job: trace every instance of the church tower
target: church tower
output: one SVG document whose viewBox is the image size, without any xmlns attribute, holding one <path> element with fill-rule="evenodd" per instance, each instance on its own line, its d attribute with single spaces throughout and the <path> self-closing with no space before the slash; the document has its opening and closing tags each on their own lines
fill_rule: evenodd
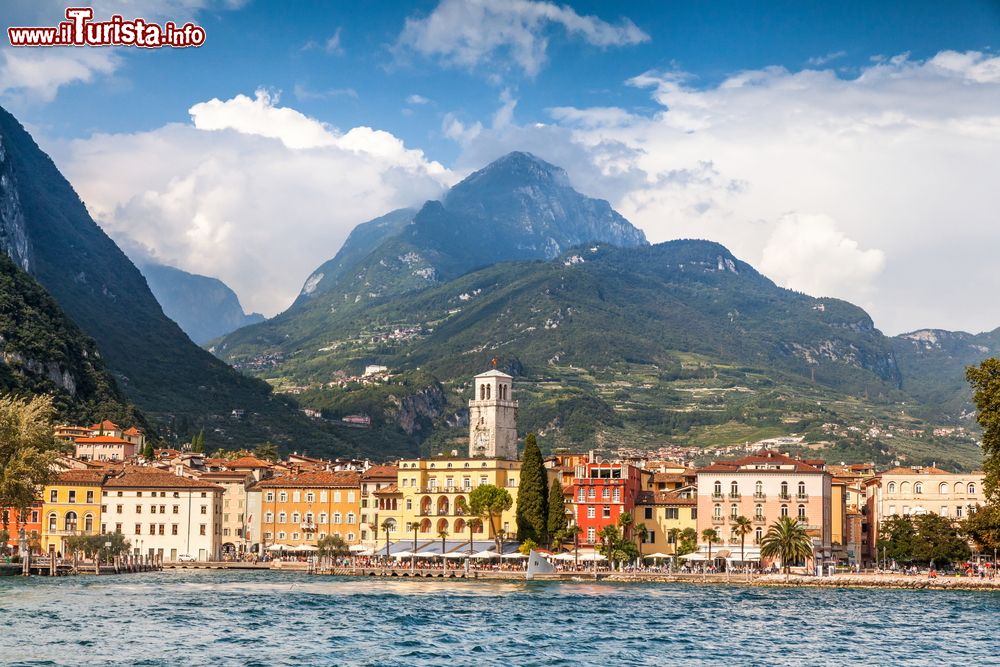
<svg viewBox="0 0 1000 667">
<path fill-rule="evenodd" d="M 512 376 L 494 369 L 478 375 L 474 379 L 474 394 L 469 403 L 469 457 L 488 458 L 517 459 L 517 430 L 516 426 L 517 402 L 511 399 Z"/>
</svg>

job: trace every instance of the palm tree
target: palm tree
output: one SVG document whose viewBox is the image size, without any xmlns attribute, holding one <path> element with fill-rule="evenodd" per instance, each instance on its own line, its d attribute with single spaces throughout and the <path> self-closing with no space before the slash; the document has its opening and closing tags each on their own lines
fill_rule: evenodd
<svg viewBox="0 0 1000 667">
<path fill-rule="evenodd" d="M 761 556 L 768 559 L 780 558 L 787 579 L 790 572 L 791 563 L 809 558 L 813 555 L 813 543 L 805 528 L 796 520 L 789 517 L 782 517 L 771 525 L 761 541 Z"/>
<path fill-rule="evenodd" d="M 443 566 L 444 569 L 446 569 L 447 561 L 444 557 L 445 550 L 446 546 L 446 539 L 449 534 L 447 530 L 441 528 L 437 534 L 441 541 L 441 551 Z"/>
<path fill-rule="evenodd" d="M 574 524 L 567 527 L 566 532 L 568 537 L 572 539 L 574 546 L 574 566 L 575 570 L 579 570 L 579 536 L 582 534 L 583 530 L 579 525 Z"/>
<path fill-rule="evenodd" d="M 395 521 L 389 517 L 382 522 L 381 527 L 385 534 L 386 544 L 385 549 L 386 559 L 389 555 L 389 534 L 391 530 L 395 527 Z"/>
<path fill-rule="evenodd" d="M 604 555 L 607 559 L 611 568 L 614 569 L 614 565 L 616 554 L 616 544 L 621 538 L 621 533 L 617 526 L 609 524 L 603 527 L 597 535 L 604 549 Z"/>
<path fill-rule="evenodd" d="M 415 555 L 417 548 L 417 534 L 420 525 L 416 522 L 411 523 L 411 528 L 413 532 L 413 546 L 412 553 L 414 554 L 411 558 L 411 569 L 415 569 Z"/>
<path fill-rule="evenodd" d="M 734 533 L 740 538 L 741 544 L 741 563 L 745 568 L 745 542 L 746 536 L 753 530 L 751 520 L 744 516 L 740 515 L 734 521 Z"/>
<path fill-rule="evenodd" d="M 639 556 L 639 563 L 641 566 L 643 557 L 642 552 L 642 544 L 647 533 L 647 528 L 645 524 L 640 522 L 633 526 L 633 531 L 636 537 Z"/>
<path fill-rule="evenodd" d="M 702 530 L 702 537 L 708 544 L 708 563 L 712 564 L 712 544 L 719 541 L 719 537 L 718 532 L 714 529 L 711 528 Z"/>
</svg>

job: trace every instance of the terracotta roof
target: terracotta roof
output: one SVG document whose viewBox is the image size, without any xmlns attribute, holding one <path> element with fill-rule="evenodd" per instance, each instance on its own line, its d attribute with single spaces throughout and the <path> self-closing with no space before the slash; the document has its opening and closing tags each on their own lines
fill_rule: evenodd
<svg viewBox="0 0 1000 667">
<path fill-rule="evenodd" d="M 384 480 L 389 479 L 395 480 L 397 477 L 398 467 L 394 465 L 376 465 L 363 472 L 361 475 L 361 480 L 378 479 Z"/>
<path fill-rule="evenodd" d="M 274 466 L 271 462 L 252 456 L 244 456 L 227 462 L 226 466 L 230 468 L 270 468 Z"/>
<path fill-rule="evenodd" d="M 360 487 L 360 476 L 358 472 L 346 471 L 329 472 L 325 471 L 317 471 L 313 472 L 307 472 L 264 480 L 257 485 L 258 488 L 301 488 Z"/>
<path fill-rule="evenodd" d="M 374 495 L 391 495 L 400 493 L 397 485 L 394 483 L 384 487 L 373 492 Z"/>
<path fill-rule="evenodd" d="M 103 470 L 68 470 L 57 474 L 55 484 L 71 484 L 75 483 L 84 484 L 102 484 L 107 476 L 107 472 Z"/>
<path fill-rule="evenodd" d="M 675 491 L 640 491 L 636 498 L 636 505 L 666 505 L 697 506 L 697 499 L 693 497 L 685 498 L 680 497 Z"/>
<path fill-rule="evenodd" d="M 247 479 L 250 475 L 250 473 L 243 471 L 238 471 L 227 470 L 223 471 L 214 471 L 201 473 L 199 477 L 201 479 L 222 480 L 227 481 L 236 480 L 241 481 Z"/>
<path fill-rule="evenodd" d="M 223 466 L 228 465 L 229 461 L 228 459 L 220 458 L 204 458 L 204 464 L 212 466 Z"/>
<path fill-rule="evenodd" d="M 954 474 L 935 467 L 925 467 L 917 469 L 906 467 L 897 467 L 882 473 L 884 475 L 913 475 L 930 474 L 943 475 Z"/>
<path fill-rule="evenodd" d="M 213 490 L 223 491 L 222 487 L 196 479 L 180 477 L 159 469 L 142 467 L 144 468 L 128 468 L 124 474 L 108 479 L 104 486 L 108 488 L 171 488 Z"/>
<path fill-rule="evenodd" d="M 90 428 L 92 430 L 120 430 L 119 426 L 113 422 L 109 420 L 105 420 L 97 424 L 92 425 Z"/>
<path fill-rule="evenodd" d="M 115 444 L 134 445 L 130 441 L 120 438 L 108 436 L 97 436 L 93 437 L 87 437 L 75 438 L 74 441 L 78 444 Z"/>
<path fill-rule="evenodd" d="M 686 476 L 681 474 L 671 473 L 655 473 L 653 476 L 654 483 L 684 483 Z"/>
<path fill-rule="evenodd" d="M 801 460 L 792 458 L 780 453 L 772 451 L 764 451 L 759 453 L 740 458 L 732 461 L 717 462 L 699 470 L 698 473 L 738 472 L 745 468 L 748 472 L 754 470 L 753 465 L 771 465 L 792 466 L 792 471 L 799 473 L 824 474 L 824 471 L 818 469 Z M 760 469 L 756 472 L 769 472 L 764 469 Z M 783 472 L 780 470 L 775 470 L 771 472 Z"/>
<path fill-rule="evenodd" d="M 143 435 L 143 432 L 135 426 L 133 426 L 123 432 L 124 435 L 128 435 L 133 436 Z"/>
</svg>

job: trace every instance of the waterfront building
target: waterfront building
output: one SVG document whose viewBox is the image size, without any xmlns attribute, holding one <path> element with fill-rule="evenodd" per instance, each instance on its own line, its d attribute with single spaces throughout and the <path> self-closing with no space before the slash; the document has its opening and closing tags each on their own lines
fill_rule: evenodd
<svg viewBox="0 0 1000 667">
<path fill-rule="evenodd" d="M 633 513 L 634 525 L 646 527 L 641 537 L 641 549 L 643 554 L 660 553 L 677 554 L 679 533 L 689 528 L 697 530 L 697 518 L 698 514 L 696 490 L 692 485 L 664 491 L 645 490 L 638 493 Z"/>
<path fill-rule="evenodd" d="M 396 486 L 398 474 L 398 465 L 375 465 L 362 472 L 360 478 L 361 489 L 360 512 L 360 542 L 366 546 L 374 547 L 381 533 L 381 522 L 390 517 L 390 513 L 398 508 L 398 502 L 394 508 L 392 503 L 387 503 L 384 509 L 380 504 L 381 496 L 376 493 Z M 383 494 L 390 499 L 393 494 Z M 391 516 L 396 519 L 395 514 Z"/>
<path fill-rule="evenodd" d="M 223 488 L 210 482 L 179 476 L 151 467 L 132 467 L 119 474 L 108 478 L 104 484 L 102 499 L 104 509 L 101 532 L 106 533 L 122 533 L 129 541 L 134 555 L 156 557 L 175 562 L 179 556 L 190 556 L 200 561 L 218 560 L 221 554 L 222 504 Z"/>
<path fill-rule="evenodd" d="M 53 482 L 45 486 L 42 493 L 42 533 L 41 546 L 43 551 L 66 554 L 66 538 L 79 535 L 94 535 L 99 534 L 102 520 L 102 507 L 101 488 L 109 474 L 108 470 L 67 470 L 58 474 Z"/>
<path fill-rule="evenodd" d="M 31 507 L 23 511 L 12 508 L 0 508 L 0 529 L 8 530 L 8 537 L 6 545 L 16 553 L 20 551 L 20 533 L 23 528 L 30 550 L 37 551 L 41 549 L 43 503 L 39 500 L 32 503 Z"/>
<path fill-rule="evenodd" d="M 261 505 L 262 517 L 261 526 L 263 546 L 278 544 L 290 546 L 313 545 L 328 535 L 338 535 L 349 544 L 357 544 L 360 539 L 360 473 L 352 471 L 333 471 L 317 470 L 270 478 L 256 483 L 252 490 L 262 494 Z"/>
<path fill-rule="evenodd" d="M 253 518 L 248 509 L 247 487 L 255 482 L 250 470 L 226 470 L 202 473 L 200 480 L 218 485 L 223 489 L 222 498 L 221 551 L 223 555 L 233 556 L 249 552 L 251 548 L 252 526 Z"/>
<path fill-rule="evenodd" d="M 599 534 L 602 528 L 608 525 L 615 525 L 622 514 L 634 513 L 639 494 L 643 489 L 642 472 L 640 468 L 626 463 L 598 462 L 592 458 L 588 461 L 575 466 L 572 490 L 574 523 L 581 528 L 579 544 L 592 546 L 599 542 Z"/>
<path fill-rule="evenodd" d="M 876 545 L 879 538 L 879 528 L 884 520 L 893 516 L 907 516 L 934 513 L 957 522 L 967 517 L 971 508 L 985 503 L 982 472 L 952 473 L 933 466 L 894 467 L 893 468 L 867 480 L 866 484 L 868 515 L 870 519 L 869 532 L 869 559 L 874 562 L 878 560 Z"/>
<path fill-rule="evenodd" d="M 839 507 L 837 486 L 842 486 L 841 494 L 843 498 L 842 520 L 843 524 L 840 560 L 851 565 L 859 563 L 868 564 L 869 538 L 870 534 L 869 517 L 866 507 L 867 500 L 865 486 L 865 482 L 876 475 L 874 463 L 844 465 L 828 465 L 827 470 L 833 477 L 833 486 L 834 496 L 832 503 L 835 522 L 832 537 L 835 555 L 838 551 L 838 530 L 836 522 Z"/>
<path fill-rule="evenodd" d="M 733 558 L 733 546 L 741 543 L 735 530 L 737 517 L 744 516 L 752 521 L 753 528 L 745 543 L 753 547 L 747 549 L 747 560 L 758 560 L 760 542 L 769 527 L 782 517 L 791 517 L 804 526 L 814 542 L 814 563 L 821 564 L 832 559 L 831 474 L 805 462 L 774 451 L 764 451 L 732 461 L 717 462 L 697 471 L 698 531 L 701 552 L 707 553 L 708 545 L 702 537 L 702 531 L 713 528 L 719 535 L 720 543 L 712 546 L 713 557 Z"/>
</svg>

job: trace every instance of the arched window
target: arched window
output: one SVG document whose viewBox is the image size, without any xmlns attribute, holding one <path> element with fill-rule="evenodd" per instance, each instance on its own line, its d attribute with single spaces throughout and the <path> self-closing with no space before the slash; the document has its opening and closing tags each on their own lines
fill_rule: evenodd
<svg viewBox="0 0 1000 667">
<path fill-rule="evenodd" d="M 788 517 L 788 506 L 784 504 L 782 504 L 780 508 L 780 516 L 784 518 L 784 517 Z"/>
<path fill-rule="evenodd" d="M 896 483 L 894 482 L 889 482 L 887 486 L 887 492 L 890 493 L 896 493 Z"/>
<path fill-rule="evenodd" d="M 921 482 L 916 482 L 914 485 L 914 493 L 917 494 L 922 494 L 923 492 L 923 486 Z"/>
<path fill-rule="evenodd" d="M 713 495 L 718 496 L 722 496 L 722 486 L 721 481 L 715 480 L 713 490 Z"/>
<path fill-rule="evenodd" d="M 486 389 L 486 397 L 487 399 L 491 399 L 491 386 L 487 384 Z"/>
<path fill-rule="evenodd" d="M 947 483 L 941 483 L 939 486 L 939 494 L 942 495 L 947 495 L 948 493 L 948 487 Z"/>
<path fill-rule="evenodd" d="M 721 519 L 722 517 L 722 506 L 718 504 L 717 503 L 714 507 L 713 516 L 717 519 Z"/>
<path fill-rule="evenodd" d="M 911 490 L 911 486 L 909 482 L 900 482 L 899 490 L 901 494 L 905 495 L 909 494 Z"/>
<path fill-rule="evenodd" d="M 89 513 L 84 516 L 84 531 L 88 533 L 93 532 L 94 526 L 94 519 L 93 515 Z"/>
<path fill-rule="evenodd" d="M 764 512 L 762 503 L 755 506 L 755 518 L 759 520 L 764 520 Z"/>
<path fill-rule="evenodd" d="M 486 389 L 485 384 L 480 386 L 480 400 L 485 400 L 486 396 Z"/>
<path fill-rule="evenodd" d="M 739 514 L 738 509 L 738 505 L 736 504 L 731 504 L 730 511 L 730 515 L 732 519 L 735 519 Z"/>
<path fill-rule="evenodd" d="M 967 493 L 973 496 L 976 492 L 976 485 L 974 482 L 970 482 L 968 485 L 967 489 Z"/>
<path fill-rule="evenodd" d="M 806 519 L 806 506 L 801 503 L 798 507 L 798 520 L 804 522 Z"/>
<path fill-rule="evenodd" d="M 739 486 L 737 481 L 731 481 L 731 488 L 730 492 L 731 496 L 735 497 L 739 497 Z"/>
<path fill-rule="evenodd" d="M 782 481 L 780 487 L 780 495 L 783 499 L 788 497 L 788 484 L 786 481 Z"/>
<path fill-rule="evenodd" d="M 797 486 L 797 493 L 799 497 L 806 497 L 806 486 L 804 482 L 800 481 Z"/>
<path fill-rule="evenodd" d="M 763 529 L 758 527 L 755 531 L 755 535 L 754 540 L 755 544 L 759 544 L 762 539 L 763 535 Z"/>
<path fill-rule="evenodd" d="M 64 522 L 64 530 L 69 531 L 75 531 L 77 528 L 77 515 L 74 511 L 70 511 L 65 515 Z"/>
<path fill-rule="evenodd" d="M 763 485 L 762 481 L 758 480 L 755 484 L 755 496 L 759 497 L 763 497 Z"/>
<path fill-rule="evenodd" d="M 51 533 L 57 530 L 57 515 L 53 512 L 48 515 L 48 529 Z"/>
</svg>

